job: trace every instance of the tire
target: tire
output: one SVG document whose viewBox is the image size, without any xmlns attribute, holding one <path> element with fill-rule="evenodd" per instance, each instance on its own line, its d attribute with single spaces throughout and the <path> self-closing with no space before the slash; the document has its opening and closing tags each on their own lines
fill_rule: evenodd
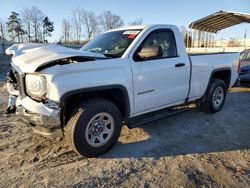
<svg viewBox="0 0 250 188">
<path fill-rule="evenodd" d="M 122 125 L 121 116 L 119 109 L 112 102 L 102 99 L 93 99 L 84 102 L 75 109 L 70 118 L 65 128 L 65 132 L 66 140 L 68 144 L 74 151 L 83 156 L 88 157 L 96 157 L 101 155 L 105 153 L 111 149 L 117 141 L 119 137 L 121 130 Z"/>
<path fill-rule="evenodd" d="M 202 99 L 200 103 L 200 104 L 202 111 L 206 112 L 207 113 L 214 113 L 219 112 L 222 108 L 224 104 L 226 97 L 226 85 L 224 81 L 219 79 L 212 79 L 211 84 L 210 82 L 209 87 Z"/>
</svg>

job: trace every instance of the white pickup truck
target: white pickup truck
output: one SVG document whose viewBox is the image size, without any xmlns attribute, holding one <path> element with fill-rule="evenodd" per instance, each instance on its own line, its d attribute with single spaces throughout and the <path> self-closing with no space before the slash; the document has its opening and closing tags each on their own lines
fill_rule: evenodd
<svg viewBox="0 0 250 188">
<path fill-rule="evenodd" d="M 7 113 L 15 112 L 21 115 L 28 123 L 32 125 L 35 132 L 47 136 L 65 136 L 69 145 L 78 153 L 84 156 L 96 156 L 106 153 L 117 141 L 123 124 L 133 127 L 177 113 L 172 110 L 164 110 L 171 107 L 195 101 L 204 111 L 212 113 L 220 111 L 225 101 L 227 89 L 233 86 L 237 79 L 238 75 L 239 53 L 224 53 L 201 55 L 188 55 L 186 51 L 182 36 L 177 27 L 172 25 L 145 25 L 117 29 L 104 33 L 84 46 L 80 50 L 76 50 L 56 45 L 30 44 L 16 44 L 6 50 L 6 54 L 12 54 L 11 69 L 7 77 L 7 87 L 10 94 L 10 98 Z"/>
</svg>

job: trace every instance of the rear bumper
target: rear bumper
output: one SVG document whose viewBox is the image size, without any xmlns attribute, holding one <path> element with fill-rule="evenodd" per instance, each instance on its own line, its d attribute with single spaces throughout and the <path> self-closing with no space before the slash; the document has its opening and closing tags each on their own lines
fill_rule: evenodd
<svg viewBox="0 0 250 188">
<path fill-rule="evenodd" d="M 31 112 L 27 110 L 22 106 L 18 106 L 16 110 L 16 113 L 21 116 L 23 121 L 31 125 L 35 133 L 36 132 L 38 134 L 49 137 L 63 137 L 63 132 L 61 127 L 61 123 L 59 114 L 56 116 L 48 116 Z"/>
</svg>

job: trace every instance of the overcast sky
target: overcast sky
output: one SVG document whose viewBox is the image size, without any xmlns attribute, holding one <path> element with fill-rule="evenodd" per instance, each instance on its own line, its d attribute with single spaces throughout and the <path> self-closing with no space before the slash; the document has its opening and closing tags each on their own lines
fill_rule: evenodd
<svg viewBox="0 0 250 188">
<path fill-rule="evenodd" d="M 125 25 L 139 18 L 143 19 L 144 23 L 149 24 L 154 24 L 158 23 L 167 24 L 174 24 L 178 26 L 182 25 L 188 27 L 189 23 L 220 10 L 250 13 L 250 0 L 173 0 L 126 0 L 122 1 L 114 0 L 0 0 L 0 18 L 7 19 L 11 12 L 12 11 L 20 12 L 25 7 L 29 8 L 35 6 L 39 9 L 54 22 L 55 30 L 50 40 L 52 42 L 60 38 L 62 32 L 61 31 L 62 20 L 70 17 L 73 9 L 80 7 L 85 9 L 94 11 L 97 15 L 106 10 L 110 10 L 114 13 L 121 16 L 124 21 Z M 225 38 L 225 39 L 232 38 L 243 38 L 245 30 L 247 29 L 247 38 L 250 38 L 250 24 L 241 24 L 219 32 L 217 36 L 218 39 Z"/>
</svg>

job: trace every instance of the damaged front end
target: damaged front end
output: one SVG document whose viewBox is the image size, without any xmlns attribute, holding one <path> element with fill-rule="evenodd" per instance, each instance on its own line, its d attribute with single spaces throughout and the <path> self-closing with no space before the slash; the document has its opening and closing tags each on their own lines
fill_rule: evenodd
<svg viewBox="0 0 250 188">
<path fill-rule="evenodd" d="M 44 136 L 57 137 L 62 137 L 63 135 L 61 126 L 60 115 L 60 109 L 57 103 L 53 101 L 44 98 L 44 99 L 37 100 L 35 97 L 32 97 L 28 94 L 26 86 L 27 84 L 26 75 L 23 73 L 19 73 L 12 68 L 11 68 L 7 75 L 7 79 L 6 86 L 10 95 L 9 96 L 9 100 L 7 109 L 5 114 L 15 113 L 21 116 L 24 121 L 32 126 L 35 132 Z"/>
<path fill-rule="evenodd" d="M 21 88 L 20 77 L 13 69 L 9 69 L 11 70 L 7 73 L 7 77 L 6 86 L 8 91 L 10 95 L 9 96 L 8 105 L 6 110 L 6 114 L 15 113 L 16 109 L 16 100 L 17 98 L 20 94 Z"/>
<path fill-rule="evenodd" d="M 42 75 L 42 70 L 55 66 L 63 66 L 69 64 L 80 63 L 78 62 L 94 61 L 98 59 L 108 59 L 102 54 L 71 49 L 58 45 L 32 44 L 14 44 L 6 50 L 6 54 L 12 55 L 11 69 L 8 74 L 7 79 L 7 83 L 6 85 L 10 94 L 8 106 L 6 113 L 15 113 L 21 115 L 25 121 L 32 125 L 35 132 L 47 136 L 61 136 L 63 135 L 61 119 L 61 110 L 57 101 L 50 100 L 49 94 L 56 92 L 56 87 L 50 87 L 50 75 Z"/>
</svg>

